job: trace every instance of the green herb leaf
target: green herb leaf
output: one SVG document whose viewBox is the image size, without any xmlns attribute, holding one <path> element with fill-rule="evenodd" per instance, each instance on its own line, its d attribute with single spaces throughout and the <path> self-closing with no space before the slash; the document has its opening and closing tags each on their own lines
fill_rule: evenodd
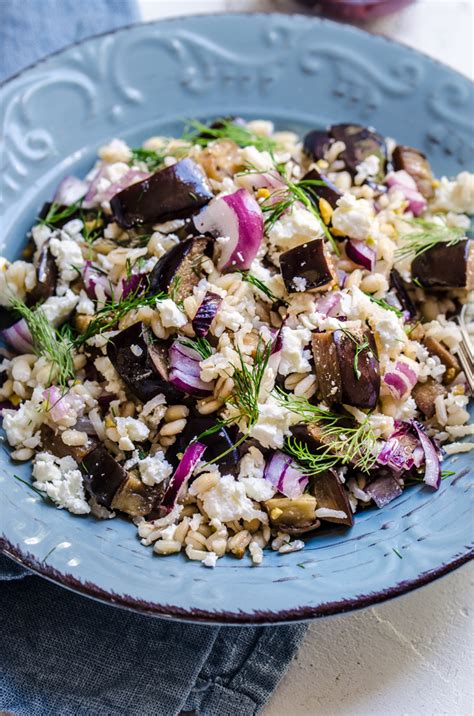
<svg viewBox="0 0 474 716">
<path fill-rule="evenodd" d="M 20 299 L 12 298 L 10 302 L 11 308 L 19 314 L 26 322 L 32 337 L 33 349 L 37 355 L 45 357 L 51 365 L 51 371 L 48 382 L 49 386 L 54 382 L 62 388 L 66 388 L 70 380 L 74 379 L 75 373 L 70 332 L 65 329 L 63 333 L 52 326 L 41 307 L 32 310 Z"/>
<path fill-rule="evenodd" d="M 392 548 L 392 551 L 396 554 L 399 559 L 403 559 L 403 557 L 400 553 L 396 548 Z"/>
<path fill-rule="evenodd" d="M 181 344 L 190 348 L 198 352 L 202 359 L 204 360 L 210 357 L 213 353 L 211 345 L 207 339 L 203 337 L 201 337 L 194 339 L 179 339 Z"/>
<path fill-rule="evenodd" d="M 247 271 L 239 271 L 244 281 L 250 284 L 256 288 L 269 298 L 274 303 L 279 301 L 282 303 L 287 305 L 287 303 L 284 299 L 280 299 L 268 288 L 264 282 L 253 275 Z"/>
<path fill-rule="evenodd" d="M 53 202 L 50 207 L 45 217 L 38 220 L 40 224 L 48 225 L 54 228 L 54 225 L 63 220 L 70 217 L 72 215 L 78 210 L 81 204 L 81 199 L 75 203 L 69 206 L 61 208 L 60 204 Z"/>
<path fill-rule="evenodd" d="M 240 147 L 254 146 L 260 151 L 266 151 L 273 152 L 277 147 L 277 142 L 270 137 L 258 135 L 252 132 L 244 125 L 240 125 L 228 120 L 222 120 L 219 127 L 212 128 L 196 119 L 188 122 L 182 138 L 186 141 L 205 147 L 210 143 L 216 140 L 228 140 L 232 141 Z"/>
<path fill-rule="evenodd" d="M 144 162 L 150 172 L 155 172 L 163 163 L 166 154 L 157 152 L 158 151 L 141 148 L 131 148 L 132 155 L 132 159 L 130 163 L 131 164 L 136 161 Z"/>
<path fill-rule="evenodd" d="M 417 218 L 406 221 L 418 229 L 400 238 L 404 242 L 404 246 L 395 251 L 395 261 L 401 261 L 410 257 L 413 259 L 431 249 L 437 245 L 445 243 L 448 246 L 453 246 L 465 239 L 465 230 L 458 227 L 450 227 L 423 219 Z"/>
<path fill-rule="evenodd" d="M 390 304 L 383 299 L 377 298 L 370 294 L 366 292 L 367 297 L 374 303 L 378 305 L 386 310 L 389 310 L 395 313 L 399 317 L 403 317 L 403 311 Z"/>
<path fill-rule="evenodd" d="M 49 500 L 48 499 L 46 495 L 41 491 L 35 487 L 30 483 L 15 474 L 13 474 L 14 479 L 23 484 L 38 495 L 45 501 Z"/>
</svg>

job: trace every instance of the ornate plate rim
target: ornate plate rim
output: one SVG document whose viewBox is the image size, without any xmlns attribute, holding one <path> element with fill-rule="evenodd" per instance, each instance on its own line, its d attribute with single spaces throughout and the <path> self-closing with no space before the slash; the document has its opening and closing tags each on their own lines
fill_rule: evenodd
<svg viewBox="0 0 474 716">
<path fill-rule="evenodd" d="M 39 576 L 57 585 L 93 600 L 145 615 L 187 622 L 244 626 L 298 622 L 357 611 L 392 599 L 420 588 L 454 571 L 474 558 L 474 549 L 468 549 L 440 566 L 421 573 L 412 579 L 402 581 L 389 588 L 345 600 L 327 601 L 315 606 L 306 606 L 288 610 L 241 612 L 214 611 L 191 608 L 187 609 L 140 600 L 134 597 L 105 590 L 90 582 L 84 582 L 70 574 L 62 572 L 39 561 L 28 552 L 18 549 L 2 534 L 0 538 L 0 552 Z M 102 37 L 111 36 L 134 28 L 208 17 L 266 17 L 270 16 L 304 18 L 325 25 L 343 27 L 352 34 L 376 38 L 382 42 L 397 46 L 417 56 L 421 56 L 430 63 L 447 69 L 464 80 L 474 84 L 466 75 L 423 52 L 404 43 L 381 34 L 326 18 L 309 16 L 302 13 L 267 13 L 251 12 L 218 12 L 189 14 L 142 22 L 134 22 L 112 30 L 95 34 L 81 40 L 73 42 L 37 60 L 0 82 L 0 90 L 30 70 L 71 49 Z"/>
</svg>

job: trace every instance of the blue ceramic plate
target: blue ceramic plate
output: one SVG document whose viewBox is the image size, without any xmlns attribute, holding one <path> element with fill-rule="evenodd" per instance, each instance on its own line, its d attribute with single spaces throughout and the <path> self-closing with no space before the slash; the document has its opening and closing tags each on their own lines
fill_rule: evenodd
<svg viewBox="0 0 474 716">
<path fill-rule="evenodd" d="M 1 89 L 2 125 L 6 144 L 0 181 L 4 235 L 9 258 L 17 256 L 41 204 L 50 197 L 63 174 L 84 174 L 92 164 L 98 145 L 117 135 L 136 145 L 150 134 L 179 133 L 183 118 L 205 118 L 229 114 L 271 118 L 279 126 L 302 131 L 331 122 L 354 121 L 375 126 L 380 132 L 427 151 L 437 174 L 454 174 L 472 163 L 473 146 L 470 132 L 474 97 L 471 83 L 451 70 L 407 48 L 350 27 L 306 17 L 275 15 L 227 15 L 191 17 L 135 26 L 77 44 L 33 66 L 7 82 Z M 284 556 L 269 552 L 260 568 L 252 567 L 247 559 L 223 558 L 213 571 L 179 556 L 159 558 L 139 544 L 134 526 L 125 520 L 97 521 L 90 517 L 74 517 L 45 503 L 13 475 L 30 480 L 30 464 L 12 464 L 5 449 L 0 451 L 1 525 L 5 552 L 40 574 L 84 594 L 145 613 L 195 621 L 241 623 L 282 622 L 322 616 L 359 608 L 404 593 L 454 569 L 470 557 L 472 534 L 472 493 L 465 454 L 445 464 L 457 474 L 443 482 L 439 492 L 413 487 L 383 510 L 371 509 L 359 515 L 351 531 L 335 531 L 310 539 L 304 551 Z"/>
</svg>

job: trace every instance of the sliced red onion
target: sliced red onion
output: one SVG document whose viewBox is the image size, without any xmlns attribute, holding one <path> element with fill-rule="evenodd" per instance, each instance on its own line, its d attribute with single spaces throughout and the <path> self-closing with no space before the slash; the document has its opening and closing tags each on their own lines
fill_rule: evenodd
<svg viewBox="0 0 474 716">
<path fill-rule="evenodd" d="M 401 399 L 407 396 L 411 391 L 417 381 L 416 373 L 412 370 L 406 362 L 402 361 L 397 361 L 394 369 L 385 373 L 383 380 L 389 389 L 391 394 L 397 399 Z"/>
<path fill-rule="evenodd" d="M 395 429 L 391 436 L 384 444 L 377 458 L 379 464 L 388 466 L 397 473 L 409 470 L 414 466 L 419 466 L 419 453 L 416 452 L 419 448 L 419 440 L 413 435 L 411 425 L 400 421 L 395 421 Z"/>
<path fill-rule="evenodd" d="M 181 490 L 191 477 L 196 466 L 206 449 L 205 445 L 199 442 L 196 442 L 189 445 L 186 449 L 176 470 L 171 478 L 162 500 L 160 507 L 167 513 L 171 512 L 177 501 Z"/>
<path fill-rule="evenodd" d="M 341 269 L 337 269 L 336 271 L 338 284 L 340 288 L 344 288 L 348 276 L 347 272 L 346 272 Z"/>
<path fill-rule="evenodd" d="M 275 332 L 268 362 L 268 367 L 271 368 L 275 376 L 277 375 L 282 356 L 283 342 L 283 329 L 285 325 L 285 319 L 279 329 Z"/>
<path fill-rule="evenodd" d="M 275 451 L 269 461 L 266 465 L 264 473 L 264 478 L 270 482 L 279 492 L 290 498 L 298 497 L 302 495 L 308 483 L 308 476 L 304 475 L 294 464 L 292 458 L 280 451 Z"/>
<path fill-rule="evenodd" d="M 214 387 L 214 381 L 210 382 L 205 382 L 200 379 L 200 363 L 202 356 L 194 349 L 178 339 L 172 345 L 169 352 L 170 367 L 169 380 L 176 388 L 191 395 L 202 397 L 210 395 Z"/>
<path fill-rule="evenodd" d="M 425 467 L 424 482 L 435 489 L 439 488 L 441 480 L 440 455 L 438 449 L 431 439 L 427 435 L 422 425 L 413 419 L 411 423 L 417 434 L 423 450 Z"/>
<path fill-rule="evenodd" d="M 255 191 L 259 189 L 267 189 L 273 192 L 280 190 L 287 190 L 287 187 L 278 173 L 269 171 L 270 172 L 250 172 L 239 175 L 236 180 L 236 183 L 249 191 Z M 279 201 L 281 196 L 275 197 L 275 201 Z M 266 201 L 271 200 L 271 197 Z"/>
<path fill-rule="evenodd" d="M 403 170 L 389 173 L 385 181 L 390 188 L 398 189 L 403 195 L 405 199 L 409 202 L 408 207 L 411 212 L 416 216 L 422 213 L 427 207 L 427 202 L 424 196 L 418 191 L 417 186 L 412 176 Z"/>
<path fill-rule="evenodd" d="M 199 337 L 204 337 L 208 334 L 211 325 L 218 311 L 223 300 L 221 296 L 213 292 L 207 291 L 192 321 L 192 326 L 196 335 Z"/>
<path fill-rule="evenodd" d="M 97 192 L 97 188 L 100 181 L 104 175 L 106 166 L 102 165 L 97 168 L 97 169 L 90 182 L 88 191 L 85 196 L 83 201 L 83 205 L 85 208 L 89 208 L 94 205 Z"/>
<path fill-rule="evenodd" d="M 125 298 L 131 294 L 138 292 L 140 286 L 145 284 L 146 274 L 140 273 L 136 273 L 122 279 L 119 285 L 115 286 L 113 290 L 114 299 L 118 301 Z"/>
<path fill-rule="evenodd" d="M 349 239 L 346 243 L 346 253 L 349 259 L 350 259 L 355 263 L 362 266 L 369 271 L 373 271 L 376 259 L 376 251 L 365 244 L 364 242 L 352 239 Z"/>
<path fill-rule="evenodd" d="M 387 474 L 377 478 L 365 487 L 365 491 L 373 500 L 378 508 L 382 508 L 401 494 L 403 490 L 397 479 L 391 475 Z"/>
<path fill-rule="evenodd" d="M 333 291 L 328 293 L 323 297 L 318 300 L 315 305 L 316 311 L 326 316 L 330 316 L 335 317 L 337 314 L 340 307 L 341 295 L 340 291 Z"/>
<path fill-rule="evenodd" d="M 417 382 L 417 376 L 414 370 L 404 361 L 397 361 L 396 366 L 395 364 L 395 369 L 404 375 L 407 379 L 413 388 Z"/>
<path fill-rule="evenodd" d="M 96 287 L 100 285 L 105 295 L 110 297 L 112 294 L 112 289 L 110 279 L 95 267 L 94 267 L 90 261 L 86 261 L 83 271 L 83 280 L 85 288 L 89 298 L 94 299 L 100 298 L 97 294 Z"/>
<path fill-rule="evenodd" d="M 194 224 L 199 231 L 227 239 L 222 244 L 221 253 L 216 265 L 219 270 L 230 269 L 247 270 L 256 256 L 263 238 L 263 217 L 261 209 L 254 197 L 245 189 L 240 189 L 232 194 L 213 199 L 194 219 Z"/>
<path fill-rule="evenodd" d="M 69 206 L 74 204 L 84 197 L 87 194 L 89 186 L 87 182 L 73 176 L 66 176 L 60 183 L 57 188 L 53 200 L 54 203 L 65 206 Z"/>
<path fill-rule="evenodd" d="M 42 394 L 47 403 L 46 409 L 50 418 L 55 422 L 59 421 L 63 418 L 67 416 L 70 411 L 71 407 L 67 401 L 67 397 L 62 395 L 59 389 L 54 386 L 52 386 L 45 390 L 44 390 Z"/>
<path fill-rule="evenodd" d="M 33 340 L 26 321 L 22 319 L 0 332 L 1 337 L 17 352 L 21 354 L 26 353 L 33 353 Z"/>
</svg>

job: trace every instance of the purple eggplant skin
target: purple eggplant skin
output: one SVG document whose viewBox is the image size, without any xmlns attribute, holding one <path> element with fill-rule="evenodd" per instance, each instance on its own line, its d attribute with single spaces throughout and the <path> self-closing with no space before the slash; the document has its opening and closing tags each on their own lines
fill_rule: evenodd
<svg viewBox="0 0 474 716">
<path fill-rule="evenodd" d="M 164 486 L 161 484 L 157 486 L 146 486 L 139 478 L 132 474 L 128 474 L 126 480 L 122 482 L 113 497 L 111 504 L 111 508 L 125 513 L 133 517 L 147 517 L 162 500 L 164 492 Z"/>
<path fill-rule="evenodd" d="M 137 225 L 150 224 L 171 219 L 180 219 L 187 218 L 195 213 L 212 199 L 213 195 L 207 179 L 201 168 L 191 159 L 185 158 L 173 165 L 161 170 L 144 180 L 134 184 L 115 195 L 111 200 L 110 204 L 114 218 L 121 227 L 128 229 Z"/>
<path fill-rule="evenodd" d="M 314 193 L 320 199 L 324 199 L 329 203 L 331 207 L 335 208 L 338 200 L 342 197 L 342 193 L 337 188 L 327 177 L 319 172 L 316 168 L 313 168 L 303 176 L 302 181 L 324 181 L 325 185 L 309 185 L 304 187 L 310 199 L 314 202 Z"/>
<path fill-rule="evenodd" d="M 312 130 L 303 137 L 303 149 L 305 154 L 314 161 L 317 161 L 324 158 L 325 153 L 329 147 L 331 142 L 330 134 L 325 130 Z"/>
<path fill-rule="evenodd" d="M 434 246 L 418 256 L 412 261 L 411 268 L 412 276 L 425 288 L 437 290 L 443 290 L 459 288 L 466 288 L 471 291 L 474 287 L 474 241 L 467 239 L 451 246 L 443 242 Z"/>
<path fill-rule="evenodd" d="M 186 448 L 194 439 L 199 438 L 199 442 L 201 442 L 207 446 L 205 457 L 207 461 L 213 461 L 223 453 L 229 450 L 228 454 L 216 461 L 222 471 L 226 473 L 237 473 L 241 455 L 238 449 L 233 447 L 237 438 L 237 431 L 236 426 L 221 427 L 210 435 L 200 437 L 205 431 L 216 428 L 216 424 L 215 420 L 209 417 L 198 416 L 189 418 L 182 433 L 177 436 L 177 439 L 172 448 L 167 451 L 167 459 L 173 459 L 176 466 L 178 461 L 176 457 L 178 453 L 182 453 Z"/>
<path fill-rule="evenodd" d="M 306 282 L 304 291 L 313 291 L 328 287 L 336 281 L 330 258 L 325 250 L 324 240 L 316 239 L 295 247 L 285 252 L 280 255 L 280 269 L 287 291 L 294 294 L 299 288 L 297 278 L 303 278 Z"/>
<path fill-rule="evenodd" d="M 406 288 L 400 273 L 395 268 L 390 271 L 390 288 L 394 291 L 403 310 L 407 312 L 410 318 L 413 319 L 417 316 L 417 309 Z"/>
<path fill-rule="evenodd" d="M 177 302 L 181 301 L 192 293 L 192 288 L 199 283 L 202 274 L 200 266 L 205 255 L 213 242 L 209 237 L 199 236 L 195 238 L 190 238 L 173 246 L 166 254 L 160 258 L 149 276 L 148 293 L 152 294 L 162 291 L 167 293 L 171 291 L 173 300 Z"/>
<path fill-rule="evenodd" d="M 386 173 L 387 150 L 384 138 L 379 134 L 373 130 L 360 125 L 352 124 L 340 124 L 331 126 L 329 131 L 331 135 L 335 140 L 344 142 L 345 146 L 345 150 L 340 154 L 338 158 L 344 161 L 347 169 L 353 175 L 357 173 L 357 166 L 369 156 L 374 155 L 378 157 L 380 161 L 380 166 L 379 171 L 373 179 L 377 182 L 382 182 Z"/>
<path fill-rule="evenodd" d="M 366 328 L 360 331 L 351 331 L 349 336 L 347 331 L 337 330 L 331 333 L 313 333 L 313 353 L 318 384 L 322 398 L 330 403 L 338 403 L 347 404 L 355 407 L 374 409 L 377 403 L 380 390 L 380 376 L 378 356 L 374 339 L 371 332 Z"/>
<path fill-rule="evenodd" d="M 337 518 L 331 517 L 321 518 L 325 521 L 351 526 L 353 525 L 353 513 L 349 501 L 347 493 L 334 470 L 329 470 L 312 478 L 310 492 L 317 499 L 317 507 L 340 511 L 346 514 L 346 518 Z"/>
<path fill-rule="evenodd" d="M 81 465 L 84 471 L 83 480 L 86 491 L 95 498 L 98 503 L 110 509 L 114 497 L 118 489 L 125 481 L 128 477 L 128 473 L 113 457 L 103 445 L 98 445 L 83 458 Z"/>
<path fill-rule="evenodd" d="M 369 494 L 379 509 L 382 508 L 394 499 L 402 494 L 403 489 L 398 481 L 390 472 L 383 470 L 380 475 L 373 480 L 365 487 L 365 491 Z"/>
<path fill-rule="evenodd" d="M 393 165 L 395 170 L 404 170 L 412 177 L 416 184 L 419 192 L 427 199 L 431 199 L 434 195 L 433 181 L 434 179 L 430 165 L 425 155 L 418 150 L 407 146 L 399 145 L 394 148 L 392 159 Z"/>
<path fill-rule="evenodd" d="M 55 293 L 58 276 L 58 272 L 55 260 L 46 243 L 40 251 L 36 269 L 37 277 L 37 282 L 35 286 L 27 295 L 27 305 L 32 306 L 44 301 Z"/>
<path fill-rule="evenodd" d="M 166 350 L 158 342 L 154 342 L 145 326 L 141 323 L 136 323 L 111 338 L 107 345 L 107 355 L 117 371 L 133 395 L 143 402 L 147 402 L 159 393 L 163 393 L 170 399 L 177 399 L 180 395 L 169 382 Z M 133 345 L 135 353 L 131 350 Z M 136 355 L 140 349 L 140 354 Z"/>
</svg>

